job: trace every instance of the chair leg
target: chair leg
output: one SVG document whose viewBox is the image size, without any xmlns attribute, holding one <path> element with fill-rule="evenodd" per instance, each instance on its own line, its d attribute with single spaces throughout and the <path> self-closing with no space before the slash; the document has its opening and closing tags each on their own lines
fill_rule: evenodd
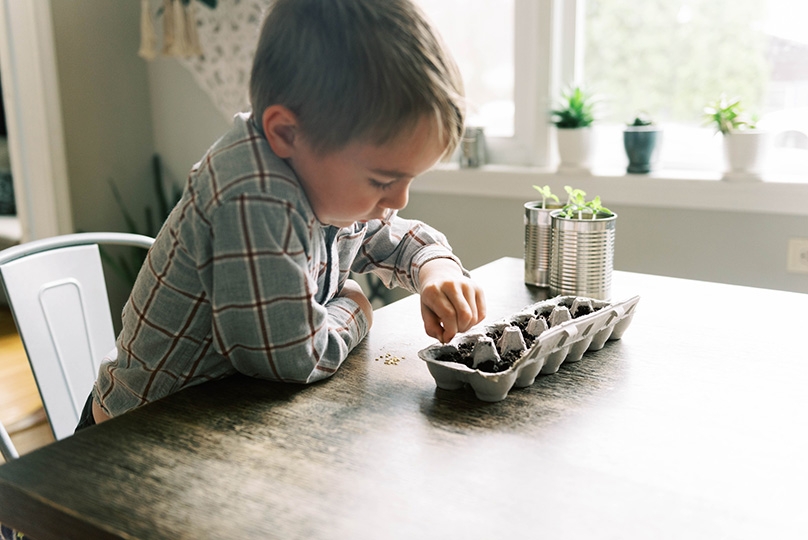
<svg viewBox="0 0 808 540">
<path fill-rule="evenodd" d="M 9 462 L 20 457 L 4 426 L 0 422 L 0 453 L 2 453 L 3 457 L 6 462 Z"/>
</svg>

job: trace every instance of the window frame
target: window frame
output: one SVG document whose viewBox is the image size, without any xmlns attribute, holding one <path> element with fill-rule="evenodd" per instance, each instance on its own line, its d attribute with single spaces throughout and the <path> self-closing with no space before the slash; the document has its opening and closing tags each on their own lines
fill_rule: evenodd
<svg viewBox="0 0 808 540">
<path fill-rule="evenodd" d="M 548 115 L 555 98 L 564 84 L 580 81 L 582 73 L 582 31 L 583 17 L 582 0 L 514 0 L 514 135 L 510 137 L 491 137 L 487 138 L 488 161 L 495 164 L 537 167 L 541 169 L 552 169 L 556 164 L 555 139 Z"/>
<path fill-rule="evenodd" d="M 469 195 L 520 201 L 532 200 L 535 196 L 534 184 L 549 184 L 558 193 L 567 183 L 596 194 L 616 205 L 730 212 L 747 212 L 793 216 L 808 216 L 808 208 L 804 203 L 808 194 L 808 181 L 795 178 L 770 178 L 758 183 L 735 183 L 722 181 L 722 173 L 717 170 L 663 170 L 638 178 L 623 171 L 569 173 L 557 171 L 555 128 L 549 121 L 548 113 L 563 85 L 583 81 L 584 0 L 515 0 L 514 55 L 515 80 L 514 97 L 515 111 L 514 138 L 487 138 L 489 164 L 477 169 L 460 169 L 456 160 L 426 173 L 413 184 L 412 192 L 428 194 Z"/>
</svg>

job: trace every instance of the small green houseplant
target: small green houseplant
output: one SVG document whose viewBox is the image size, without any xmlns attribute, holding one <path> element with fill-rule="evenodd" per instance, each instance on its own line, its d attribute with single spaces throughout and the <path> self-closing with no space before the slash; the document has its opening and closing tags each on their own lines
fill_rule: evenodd
<svg viewBox="0 0 808 540">
<path fill-rule="evenodd" d="M 588 171 L 591 165 L 591 158 L 593 151 L 591 128 L 596 119 L 596 112 L 597 98 L 579 85 L 570 85 L 561 92 L 561 97 L 555 108 L 551 109 L 551 121 L 556 127 L 558 149 L 560 160 L 559 169 L 569 171 Z"/>
<path fill-rule="evenodd" d="M 550 293 L 556 295 L 574 295 L 609 300 L 611 295 L 611 285 L 614 259 L 615 233 L 617 214 L 604 207 L 599 196 L 587 200 L 585 191 L 565 186 L 568 196 L 567 202 L 561 209 L 551 212 L 551 223 L 552 233 L 549 278 Z"/>
<path fill-rule="evenodd" d="M 756 118 L 748 114 L 744 109 L 739 97 L 728 98 L 726 94 L 722 94 L 718 99 L 704 107 L 705 124 L 709 125 L 713 124 L 717 131 L 725 135 L 739 131 L 756 129 Z"/>
<path fill-rule="evenodd" d="M 648 173 L 652 170 L 657 154 L 658 143 L 661 137 L 661 131 L 647 113 L 639 113 L 632 122 L 628 123 L 624 129 L 623 138 L 624 146 L 629 162 L 627 169 L 627 173 L 638 174 Z"/>
<path fill-rule="evenodd" d="M 559 128 L 584 128 L 590 126 L 595 120 L 595 111 L 596 99 L 580 86 L 572 85 L 561 92 L 561 99 L 556 108 L 552 110 L 552 122 Z"/>
<path fill-rule="evenodd" d="M 653 126 L 655 123 L 647 113 L 641 112 L 635 117 L 633 121 L 628 124 L 629 127 L 644 127 Z"/>
<path fill-rule="evenodd" d="M 541 195 L 541 199 L 528 202 L 524 204 L 525 213 L 524 218 L 525 231 L 524 240 L 524 280 L 527 284 L 545 287 L 549 285 L 549 266 L 551 243 L 551 223 L 550 212 L 561 208 L 561 204 L 557 195 L 552 193 L 550 186 L 546 185 L 542 187 L 536 185 L 532 187 Z"/>
<path fill-rule="evenodd" d="M 705 124 L 714 126 L 717 132 L 721 133 L 723 137 L 725 168 L 724 179 L 730 181 L 759 181 L 765 166 L 770 144 L 770 137 L 768 133 L 758 129 L 756 116 L 748 114 L 744 108 L 740 99 L 736 97 L 730 98 L 723 94 L 716 100 L 708 104 L 704 109 Z"/>
</svg>

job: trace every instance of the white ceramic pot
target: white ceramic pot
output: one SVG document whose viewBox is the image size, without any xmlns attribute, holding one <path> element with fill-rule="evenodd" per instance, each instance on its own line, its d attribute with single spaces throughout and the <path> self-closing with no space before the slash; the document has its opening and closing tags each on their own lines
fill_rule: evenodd
<svg viewBox="0 0 808 540">
<path fill-rule="evenodd" d="M 589 171 L 591 167 L 591 160 L 594 149 L 594 140 L 591 127 L 583 128 L 556 128 L 558 149 L 560 160 L 559 167 L 559 171 L 577 172 L 584 171 Z"/>
<path fill-rule="evenodd" d="M 771 144 L 771 134 L 765 131 L 755 130 L 731 132 L 724 135 L 723 140 L 725 163 L 726 167 L 724 180 L 731 181 L 761 181 L 761 175 L 764 171 Z"/>
</svg>

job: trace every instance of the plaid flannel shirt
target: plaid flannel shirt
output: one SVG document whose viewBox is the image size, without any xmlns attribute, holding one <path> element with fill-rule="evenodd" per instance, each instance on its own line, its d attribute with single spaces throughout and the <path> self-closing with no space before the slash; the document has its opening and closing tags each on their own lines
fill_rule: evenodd
<svg viewBox="0 0 808 540">
<path fill-rule="evenodd" d="M 331 376 L 368 331 L 368 321 L 354 301 L 336 295 L 351 271 L 376 273 L 388 287 L 399 286 L 418 293 L 418 271 L 426 261 L 436 258 L 455 258 L 442 234 L 420 222 L 395 216 L 342 229 L 320 223 L 316 218 L 293 171 L 273 153 L 250 115 L 236 115 L 233 128 L 212 146 L 200 162 L 194 166 L 181 199 L 164 224 L 141 269 L 122 316 L 123 325 L 114 350 L 104 359 L 93 392 L 93 399 L 112 417 L 188 386 L 238 373 L 271 380 L 310 383 Z"/>
</svg>

